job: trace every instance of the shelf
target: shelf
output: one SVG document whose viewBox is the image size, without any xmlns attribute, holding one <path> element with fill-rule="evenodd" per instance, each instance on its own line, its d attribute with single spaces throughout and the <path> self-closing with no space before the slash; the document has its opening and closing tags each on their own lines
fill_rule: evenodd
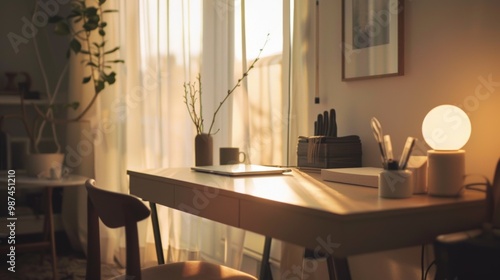
<svg viewBox="0 0 500 280">
<path fill-rule="evenodd" d="M 17 216 L 16 227 L 16 234 L 22 235 L 26 234 L 43 233 L 44 223 L 44 214 L 37 215 L 33 214 L 29 215 Z M 54 231 L 59 231 L 64 230 L 62 220 L 61 213 L 53 213 L 54 223 Z M 3 237 L 8 236 L 7 227 L 8 223 L 6 217 L 0 217 L 0 238 Z"/>
<path fill-rule="evenodd" d="M 9 95 L 0 95 L 0 105 L 20 105 L 21 103 L 20 98 L 19 96 Z M 47 104 L 47 100 L 45 99 L 25 99 L 25 104 L 30 105 L 32 104 L 41 105 Z"/>
</svg>

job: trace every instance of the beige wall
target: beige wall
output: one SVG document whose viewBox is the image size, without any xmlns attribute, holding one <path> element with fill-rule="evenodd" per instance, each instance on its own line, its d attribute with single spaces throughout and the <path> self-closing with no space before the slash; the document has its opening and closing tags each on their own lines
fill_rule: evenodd
<svg viewBox="0 0 500 280">
<path fill-rule="evenodd" d="M 435 106 L 446 103 L 462 106 L 468 114 L 472 123 L 472 136 L 465 147 L 467 154 L 467 173 L 479 173 L 492 177 L 493 169 L 500 155 L 500 19 L 497 14 L 500 10 L 500 1 L 492 0 L 471 1 L 467 0 L 405 0 L 405 76 L 345 82 L 341 81 L 341 55 L 339 46 L 341 42 L 341 0 L 321 1 L 320 26 L 320 82 L 321 104 L 315 104 L 311 95 L 310 116 L 310 123 L 313 123 L 317 113 L 332 107 L 336 108 L 338 117 L 339 135 L 356 134 L 361 136 L 363 145 L 363 164 L 369 166 L 379 165 L 379 156 L 370 128 L 370 118 L 376 116 L 382 124 L 385 133 L 391 134 L 396 156 L 400 153 L 407 135 L 422 139 L 421 123 L 427 112 Z M 497 83 L 487 89 L 481 83 L 480 79 L 491 80 Z M 427 149 L 422 140 L 421 144 L 424 154 Z"/>
<path fill-rule="evenodd" d="M 468 173 L 480 173 L 492 178 L 493 169 L 500 156 L 500 16 L 500 0 L 439 0 L 405 0 L 405 76 L 346 82 L 341 81 L 341 55 L 339 46 L 341 42 L 341 0 L 320 1 L 322 6 L 320 16 L 320 82 L 321 104 L 314 104 L 312 92 L 310 98 L 309 123 L 313 124 L 317 113 L 332 107 L 336 108 L 340 135 L 356 134 L 361 136 L 363 145 L 363 166 L 375 166 L 379 165 L 379 155 L 370 128 L 370 119 L 374 116 L 380 120 L 386 133 L 391 134 L 396 156 L 400 153 L 407 135 L 422 139 L 421 124 L 428 111 L 438 105 L 447 103 L 463 106 L 472 123 L 472 136 L 465 147 L 467 154 L 466 168 Z M 401 250 L 349 258 L 354 279 L 420 279 L 420 249 L 415 247 Z M 480 79 L 491 80 L 497 83 L 488 89 L 481 83 Z M 427 149 L 422 142 L 420 148 L 424 153 Z"/>
</svg>

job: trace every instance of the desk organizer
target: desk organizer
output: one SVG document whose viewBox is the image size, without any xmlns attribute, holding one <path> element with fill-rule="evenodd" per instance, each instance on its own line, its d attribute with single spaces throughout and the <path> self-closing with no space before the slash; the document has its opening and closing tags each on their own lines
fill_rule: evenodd
<svg viewBox="0 0 500 280">
<path fill-rule="evenodd" d="M 300 136 L 298 140 L 297 153 L 298 160 L 297 167 L 318 168 L 333 168 L 356 167 L 361 167 L 362 153 L 360 137 L 356 135 L 351 135 L 349 136 L 340 137 L 322 136 L 309 136 L 311 137 Z"/>
</svg>

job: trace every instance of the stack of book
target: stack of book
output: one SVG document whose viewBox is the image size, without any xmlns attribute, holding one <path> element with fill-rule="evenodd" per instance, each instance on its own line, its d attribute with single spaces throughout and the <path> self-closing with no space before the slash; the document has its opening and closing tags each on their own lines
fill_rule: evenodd
<svg viewBox="0 0 500 280">
<path fill-rule="evenodd" d="M 315 168 L 319 169 L 328 168 L 359 167 L 361 166 L 362 155 L 361 142 L 359 136 L 355 135 L 339 137 L 322 136 L 299 137 L 297 149 L 298 162 L 297 164 L 299 168 Z"/>
</svg>

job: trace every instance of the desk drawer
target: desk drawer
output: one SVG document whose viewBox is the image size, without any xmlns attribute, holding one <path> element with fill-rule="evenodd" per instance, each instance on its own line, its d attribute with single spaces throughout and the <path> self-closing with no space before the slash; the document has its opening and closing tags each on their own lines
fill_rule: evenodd
<svg viewBox="0 0 500 280">
<path fill-rule="evenodd" d="M 300 245 L 314 250 L 318 250 L 327 253 L 332 253 L 336 256 L 342 257 L 345 256 L 345 248 L 348 247 L 347 241 L 342 224 L 334 219 L 327 219 L 312 212 L 308 213 L 306 209 L 299 209 L 291 205 L 280 205 L 259 201 L 241 200 L 241 228 L 268 236 L 287 242 Z"/>
<path fill-rule="evenodd" d="M 168 185 L 163 182 L 147 179 L 139 178 L 141 177 L 130 176 L 130 193 L 143 199 L 143 200 L 152 202 L 163 205 L 169 207 L 174 207 L 174 186 Z M 143 186 L 147 186 L 147 188 L 143 188 Z"/>
<path fill-rule="evenodd" d="M 175 208 L 179 210 L 199 216 L 231 226 L 239 227 L 239 203 L 237 199 L 221 195 L 222 194 L 208 191 L 178 187 L 176 187 L 175 194 Z"/>
</svg>

